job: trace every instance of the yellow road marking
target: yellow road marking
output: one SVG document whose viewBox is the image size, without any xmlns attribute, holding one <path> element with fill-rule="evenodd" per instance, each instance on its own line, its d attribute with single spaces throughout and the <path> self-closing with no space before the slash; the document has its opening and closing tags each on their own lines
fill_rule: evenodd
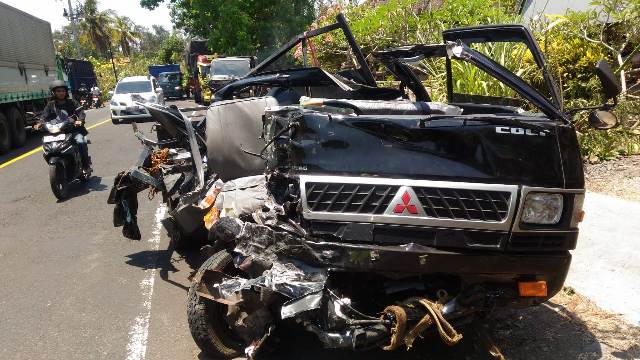
<svg viewBox="0 0 640 360">
<path fill-rule="evenodd" d="M 1 169 L 14 163 L 22 159 L 39 152 L 43 150 L 42 146 L 39 146 L 39 147 L 18 156 L 1 164 L 0 165 L 0 169 Z M 108 122 L 111 119 L 106 119 L 88 127 L 87 126 L 87 130 L 89 130 Z"/>
</svg>

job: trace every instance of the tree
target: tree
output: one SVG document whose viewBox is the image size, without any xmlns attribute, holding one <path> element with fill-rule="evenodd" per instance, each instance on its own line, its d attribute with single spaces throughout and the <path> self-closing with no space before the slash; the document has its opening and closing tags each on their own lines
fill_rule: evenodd
<svg viewBox="0 0 640 360">
<path fill-rule="evenodd" d="M 113 29 L 114 37 L 119 46 L 122 53 L 125 57 L 129 57 L 131 54 L 132 44 L 138 43 L 138 38 L 139 34 L 135 31 L 133 22 L 126 16 L 116 16 Z"/>
<path fill-rule="evenodd" d="M 113 22 L 113 17 L 114 13 L 112 10 L 98 11 L 97 6 L 97 0 L 85 0 L 85 3 L 81 7 L 80 15 L 81 13 L 80 28 L 83 36 L 89 39 L 94 44 L 97 51 L 102 55 L 106 55 L 111 42 L 111 30 Z"/>
<path fill-rule="evenodd" d="M 209 40 L 209 45 L 216 53 L 230 55 L 265 55 L 288 40 L 290 37 L 307 29 L 315 17 L 315 0 L 265 0 L 261 1 L 243 0 L 234 1 L 218 0 L 171 0 L 172 18 L 177 27 L 192 36 L 205 38 Z M 140 4 L 144 7 L 152 9 L 158 6 L 163 0 L 141 0 Z"/>
<path fill-rule="evenodd" d="M 185 43 L 184 39 L 180 37 L 177 33 L 172 33 L 163 43 L 158 53 L 159 61 L 166 64 L 175 63 L 179 63 L 185 48 Z"/>
<path fill-rule="evenodd" d="M 153 25 L 151 30 L 148 28 L 141 26 L 135 26 L 135 30 L 139 35 L 138 48 L 140 52 L 150 55 L 159 51 L 163 43 L 171 34 L 163 27 L 158 25 Z"/>
</svg>

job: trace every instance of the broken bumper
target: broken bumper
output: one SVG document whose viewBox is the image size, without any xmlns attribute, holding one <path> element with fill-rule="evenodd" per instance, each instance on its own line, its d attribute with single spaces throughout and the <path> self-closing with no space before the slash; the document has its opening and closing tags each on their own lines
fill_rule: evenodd
<svg viewBox="0 0 640 360">
<path fill-rule="evenodd" d="M 502 306 L 524 306 L 542 303 L 555 294 L 561 289 L 568 272 L 572 257 L 568 251 L 548 254 L 527 254 L 487 252 L 467 252 L 449 251 L 413 244 L 390 246 L 382 246 L 358 244 L 347 244 L 331 242 L 315 242 L 307 241 L 306 243 L 320 259 L 324 266 L 340 271 L 371 272 L 397 276 L 411 276 L 433 274 L 448 274 L 458 276 L 467 284 L 482 283 L 490 283 L 509 291 L 514 296 L 504 299 Z M 548 292 L 547 297 L 526 298 L 518 296 L 517 287 L 518 281 L 531 281 L 534 280 L 546 280 Z"/>
</svg>

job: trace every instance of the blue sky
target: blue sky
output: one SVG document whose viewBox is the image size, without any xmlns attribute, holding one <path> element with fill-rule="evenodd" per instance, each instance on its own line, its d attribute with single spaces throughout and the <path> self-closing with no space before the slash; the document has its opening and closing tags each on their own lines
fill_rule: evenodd
<svg viewBox="0 0 640 360">
<path fill-rule="evenodd" d="M 169 10 L 164 3 L 158 9 L 151 11 L 141 8 L 138 0 L 99 0 L 99 10 L 111 9 L 115 10 L 119 15 L 125 15 L 131 18 L 136 24 L 150 27 L 155 24 L 161 25 L 170 30 L 172 26 L 170 19 Z M 4 3 L 47 21 L 51 24 L 53 30 L 59 29 L 64 25 L 68 24 L 68 20 L 62 16 L 63 12 L 63 8 L 67 7 L 68 0 L 0 0 Z M 72 0 L 72 5 L 77 1 Z"/>
</svg>

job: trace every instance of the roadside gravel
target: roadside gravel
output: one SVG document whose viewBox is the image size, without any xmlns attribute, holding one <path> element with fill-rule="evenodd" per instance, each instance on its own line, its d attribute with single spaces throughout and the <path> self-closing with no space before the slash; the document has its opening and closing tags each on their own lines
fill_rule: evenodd
<svg viewBox="0 0 640 360">
<path fill-rule="evenodd" d="M 594 164 L 585 164 L 585 171 L 586 187 L 588 191 L 607 194 L 629 200 L 640 201 L 640 155 L 625 157 L 615 160 Z"/>
</svg>

